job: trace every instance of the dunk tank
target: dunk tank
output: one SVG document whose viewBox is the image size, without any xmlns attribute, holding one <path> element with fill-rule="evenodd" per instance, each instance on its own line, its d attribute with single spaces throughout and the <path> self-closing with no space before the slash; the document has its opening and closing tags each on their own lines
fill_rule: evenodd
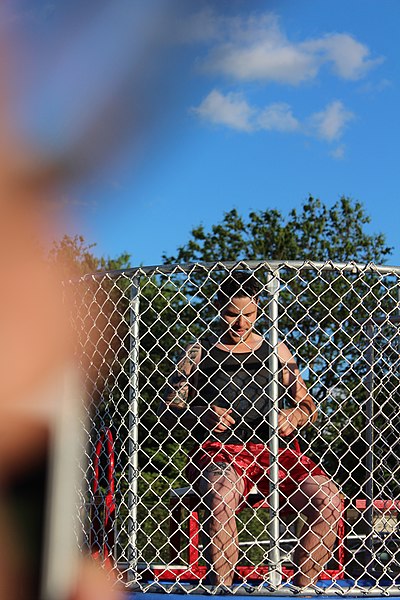
<svg viewBox="0 0 400 600">
<path fill-rule="evenodd" d="M 256 327 L 274 348 L 269 360 L 271 408 L 269 421 L 270 489 L 266 496 L 253 488 L 245 508 L 236 514 L 240 552 L 232 588 L 223 591 L 237 595 L 400 595 L 400 382 L 400 267 L 353 263 L 273 262 L 250 262 L 210 263 L 145 267 L 85 276 L 78 284 L 82 358 L 86 380 L 87 406 L 84 485 L 80 493 L 79 517 L 83 535 L 83 549 L 99 559 L 128 594 L 146 597 L 161 593 L 182 594 L 218 594 L 222 591 L 209 585 L 205 558 L 204 505 L 185 477 L 185 466 L 195 442 L 189 431 L 179 425 L 169 430 L 160 421 L 157 411 L 163 389 L 186 345 L 218 328 L 218 314 L 213 301 L 221 282 L 237 269 L 253 274 L 261 284 L 260 309 Z M 276 346 L 282 340 L 290 348 L 320 415 L 314 424 L 297 432 L 296 441 L 303 452 L 321 466 L 340 490 L 341 508 L 334 551 L 315 585 L 299 591 L 292 583 L 297 568 L 292 559 L 306 517 L 299 513 L 281 510 L 279 499 L 277 413 L 287 400 L 279 394 Z"/>
</svg>

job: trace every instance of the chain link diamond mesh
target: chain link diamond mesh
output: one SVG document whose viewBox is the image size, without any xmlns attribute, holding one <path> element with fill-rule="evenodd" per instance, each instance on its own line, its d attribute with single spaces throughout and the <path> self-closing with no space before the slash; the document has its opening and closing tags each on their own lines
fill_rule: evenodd
<svg viewBox="0 0 400 600">
<path fill-rule="evenodd" d="M 167 428 L 160 420 L 158 409 L 163 389 L 187 345 L 218 326 L 218 312 L 213 302 L 220 284 L 233 270 L 251 271 L 262 287 L 256 328 L 276 349 L 276 338 L 288 345 L 320 413 L 317 421 L 297 433 L 301 451 L 319 464 L 340 489 L 343 511 L 342 529 L 335 550 L 321 577 L 352 580 L 353 589 L 359 589 L 365 580 L 374 581 L 374 589 L 387 590 L 387 586 L 400 578 L 399 512 L 400 508 L 399 448 L 400 403 L 399 268 L 370 265 L 297 262 L 244 262 L 183 265 L 171 265 L 97 274 L 83 278 L 78 284 L 80 345 L 88 398 L 87 458 L 88 463 L 80 513 L 86 548 L 111 565 L 118 579 L 146 591 L 150 581 L 173 581 L 184 590 L 186 581 L 195 582 L 206 576 L 205 549 L 208 542 L 201 528 L 206 514 L 185 475 L 185 466 L 196 441 L 193 432 L 181 426 Z M 277 498 L 277 482 L 272 481 L 270 497 L 258 498 L 259 505 L 268 500 L 270 510 L 247 508 L 237 514 L 240 548 L 237 576 L 246 581 L 266 579 L 276 587 L 291 579 L 296 570 L 293 559 L 303 516 L 286 516 L 273 508 Z M 268 444 L 273 454 L 278 437 L 270 417 L 272 428 Z M 345 562 L 342 549 L 342 541 L 346 550 Z"/>
</svg>

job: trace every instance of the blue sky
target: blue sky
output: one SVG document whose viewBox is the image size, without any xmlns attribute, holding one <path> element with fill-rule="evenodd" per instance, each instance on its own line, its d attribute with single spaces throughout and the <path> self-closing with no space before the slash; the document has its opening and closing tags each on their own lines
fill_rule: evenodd
<svg viewBox="0 0 400 600">
<path fill-rule="evenodd" d="M 236 207 L 243 216 L 254 210 L 277 208 L 285 214 L 292 208 L 299 207 L 311 193 L 331 206 L 342 194 L 361 201 L 371 218 L 370 233 L 385 233 L 388 244 L 395 247 L 389 263 L 400 264 L 400 244 L 398 240 L 400 97 L 399 41 L 400 3 L 396 0 L 361 0 L 199 1 L 171 3 L 153 2 L 132 2 L 130 11 L 125 0 L 114 0 L 120 11 L 115 20 L 106 18 L 93 29 L 91 37 L 83 32 L 80 56 L 60 63 L 56 87 L 53 76 L 44 87 L 46 118 L 41 120 L 31 110 L 31 126 L 44 145 L 51 143 L 47 115 L 52 113 L 54 122 L 76 122 L 96 105 L 97 98 L 117 85 L 115 73 L 147 89 L 141 100 L 146 106 L 144 126 L 128 125 L 123 150 L 94 167 L 86 178 L 65 191 L 66 216 L 61 228 L 70 234 L 79 233 L 97 244 L 97 253 L 112 257 L 124 251 L 130 252 L 133 264 L 159 264 L 163 253 L 172 254 L 188 240 L 191 228 L 201 223 L 207 228 L 221 220 L 224 212 Z M 35 23 L 43 20 L 47 35 L 54 26 L 58 3 L 38 3 Z M 91 47 L 99 67 L 79 74 L 87 80 L 86 88 L 79 83 L 76 66 Z M 136 47 L 126 49 L 124 38 L 130 21 L 143 35 L 136 39 Z M 56 97 L 61 84 L 79 89 L 69 102 Z M 144 67 L 135 71 L 135 56 L 141 56 L 139 38 L 149 55 Z M 59 132 L 60 140 L 72 133 L 66 127 Z M 125 119 L 129 121 L 129 102 L 123 106 Z M 152 48 L 145 34 L 158 39 Z M 43 8 L 52 6 L 52 21 Z M 146 26 L 158 17 L 157 27 Z"/>
</svg>

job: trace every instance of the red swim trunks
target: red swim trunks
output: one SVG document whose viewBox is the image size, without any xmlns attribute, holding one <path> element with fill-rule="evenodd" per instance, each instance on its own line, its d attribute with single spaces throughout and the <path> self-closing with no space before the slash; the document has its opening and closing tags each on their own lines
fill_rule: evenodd
<svg viewBox="0 0 400 600">
<path fill-rule="evenodd" d="M 225 463 L 232 464 L 239 476 L 244 477 L 245 489 L 245 498 L 253 487 L 256 484 L 258 489 L 263 495 L 269 495 L 269 482 L 268 475 L 270 454 L 268 448 L 263 444 L 249 442 L 245 444 L 222 444 L 216 441 L 207 441 L 190 456 L 186 469 L 186 474 L 190 483 L 195 487 L 203 470 L 211 463 Z M 279 486 L 280 494 L 287 498 L 297 489 L 298 484 L 310 475 L 327 477 L 323 470 L 310 459 L 296 450 L 285 448 L 279 450 Z"/>
</svg>

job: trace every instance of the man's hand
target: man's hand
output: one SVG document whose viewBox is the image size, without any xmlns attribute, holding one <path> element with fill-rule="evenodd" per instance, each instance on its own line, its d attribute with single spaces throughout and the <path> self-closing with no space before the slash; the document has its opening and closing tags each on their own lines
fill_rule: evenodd
<svg viewBox="0 0 400 600">
<path fill-rule="evenodd" d="M 302 411 L 297 408 L 292 408 L 288 409 L 283 409 L 279 411 L 278 420 L 278 433 L 283 437 L 289 436 L 291 434 L 298 428 L 302 420 Z"/>
<path fill-rule="evenodd" d="M 209 429 L 215 433 L 222 433 L 230 427 L 235 424 L 235 420 L 229 415 L 233 410 L 220 407 L 215 405 L 211 405 L 210 407 L 204 410 L 198 415 L 203 426 Z"/>
</svg>

